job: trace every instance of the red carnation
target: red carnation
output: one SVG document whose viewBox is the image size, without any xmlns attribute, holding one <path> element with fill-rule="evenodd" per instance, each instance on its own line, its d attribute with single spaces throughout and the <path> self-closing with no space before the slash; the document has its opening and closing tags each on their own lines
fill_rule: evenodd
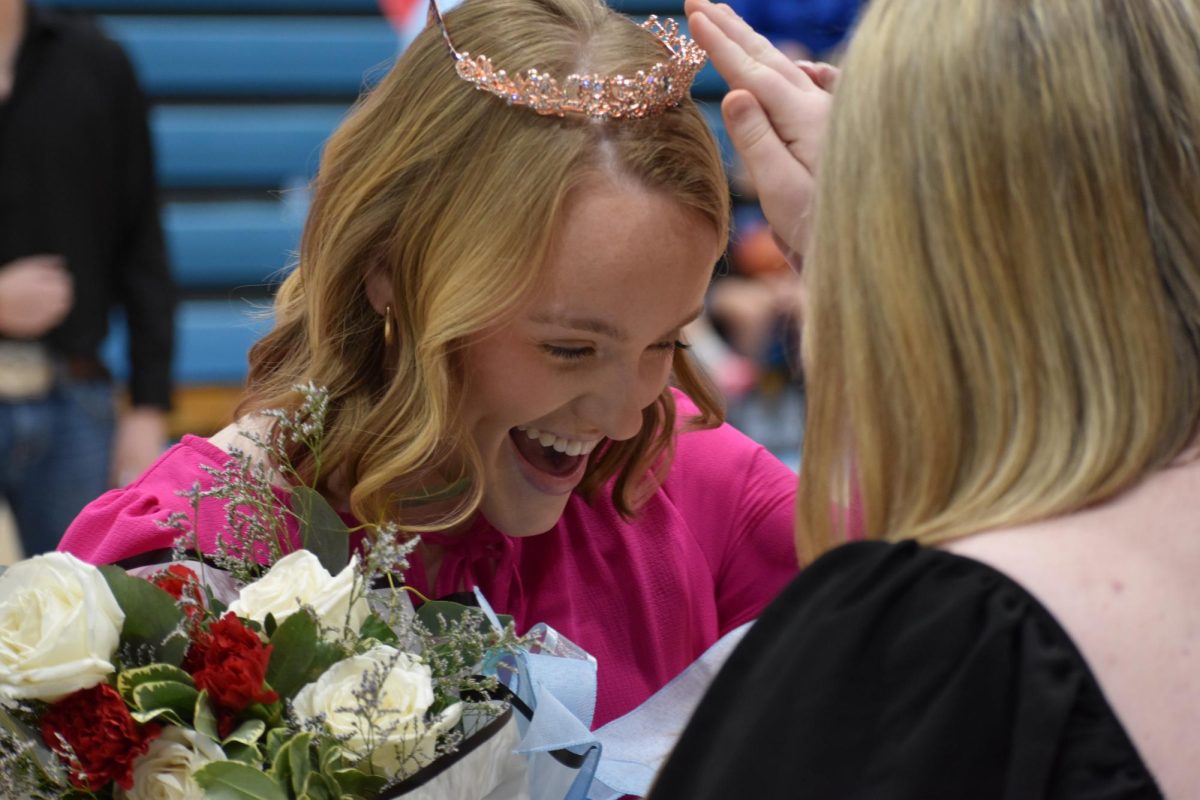
<svg viewBox="0 0 1200 800">
<path fill-rule="evenodd" d="M 180 564 L 171 564 L 166 569 L 154 574 L 150 579 L 152 583 L 169 594 L 178 601 L 184 599 L 185 593 L 189 601 L 182 605 L 184 612 L 189 620 L 194 623 L 201 614 L 204 607 L 204 595 L 197 575 L 189 568 Z"/>
<path fill-rule="evenodd" d="M 132 718 L 122 698 L 112 686 L 102 683 L 93 688 L 77 691 L 49 707 L 41 718 L 41 731 L 44 742 L 67 763 L 71 781 L 77 788 L 91 792 L 99 791 L 113 781 L 126 790 L 133 787 L 133 762 L 146 752 L 151 741 L 158 736 L 160 729 L 156 724 L 138 725 Z"/>
<path fill-rule="evenodd" d="M 211 625 L 207 633 L 200 636 L 193 646 L 195 653 L 189 652 L 188 665 L 194 667 L 194 678 L 197 687 L 207 691 L 214 702 L 227 712 L 239 713 L 253 703 L 271 703 L 279 698 L 275 692 L 264 689 L 266 672 L 273 646 L 263 643 L 258 634 L 249 628 L 234 613 L 227 613 L 223 618 Z"/>
</svg>

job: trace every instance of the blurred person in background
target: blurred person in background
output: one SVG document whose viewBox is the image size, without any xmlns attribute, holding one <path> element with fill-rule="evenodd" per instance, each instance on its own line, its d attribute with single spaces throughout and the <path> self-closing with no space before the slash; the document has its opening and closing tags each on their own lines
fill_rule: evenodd
<svg viewBox="0 0 1200 800">
<path fill-rule="evenodd" d="M 125 482 L 149 465 L 165 446 L 173 324 L 173 293 L 158 215 L 155 179 L 145 103 L 130 63 L 119 47 L 89 24 L 18 0 L 0 0 L 0 457 L 0 494 L 11 506 L 26 555 L 52 550 L 72 519 L 87 502 L 112 485 Z M 97 352 L 107 333 L 110 310 L 123 305 L 128 320 L 131 364 L 129 408 L 117 420 L 114 385 Z"/>
</svg>

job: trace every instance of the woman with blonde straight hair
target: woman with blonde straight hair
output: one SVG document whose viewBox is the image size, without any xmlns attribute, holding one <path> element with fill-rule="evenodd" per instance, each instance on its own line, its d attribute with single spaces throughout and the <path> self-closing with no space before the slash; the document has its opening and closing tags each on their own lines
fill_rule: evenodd
<svg viewBox="0 0 1200 800">
<path fill-rule="evenodd" d="M 689 664 L 722 634 L 754 617 L 798 570 L 791 542 L 796 484 L 790 470 L 722 422 L 719 404 L 685 352 L 684 329 L 700 312 L 711 272 L 729 233 L 729 197 L 718 148 L 688 90 L 704 54 L 667 28 L 641 27 L 594 0 L 469 0 L 443 17 L 438 13 L 381 84 L 364 97 L 326 144 L 296 267 L 277 292 L 274 328 L 250 353 L 249 385 L 238 422 L 208 440 L 188 437 L 137 483 L 99 498 L 72 526 L 61 546 L 93 562 L 116 562 L 172 543 L 154 521 L 186 505 L 173 491 L 207 479 L 203 467 L 222 464 L 263 409 L 295 409 L 303 400 L 293 387 L 312 382 L 330 393 L 326 435 L 319 458 L 297 446 L 290 462 L 345 515 L 422 537 L 408 583 L 431 598 L 480 588 L 497 611 L 514 615 L 519 629 L 544 621 L 597 656 L 600 674 L 595 725 L 630 711 Z M 221 507 L 201 509 L 201 546 L 208 550 L 223 518 Z"/>
<path fill-rule="evenodd" d="M 1191 741 L 1200 726 L 1200 441 L 1200 2 L 1185 0 L 873 0 L 850 46 L 827 125 L 803 74 L 767 46 L 725 7 L 689 0 L 692 30 L 736 90 L 724 102 L 731 133 L 755 170 L 777 176 L 763 200 L 781 238 L 807 258 L 806 372 L 809 406 L 798 514 L 800 555 L 819 558 L 769 608 L 718 677 L 661 777 L 655 797 L 1074 798 L 1200 797 L 1200 770 Z M 848 544 L 838 508 L 860 499 L 868 541 Z M 815 214 L 808 237 L 808 199 L 816 183 Z"/>
</svg>

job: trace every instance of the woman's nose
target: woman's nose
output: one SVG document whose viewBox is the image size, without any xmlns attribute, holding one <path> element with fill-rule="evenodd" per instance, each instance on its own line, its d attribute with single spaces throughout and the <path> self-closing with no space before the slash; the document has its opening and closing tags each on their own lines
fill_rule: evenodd
<svg viewBox="0 0 1200 800">
<path fill-rule="evenodd" d="M 655 365 L 641 364 L 619 375 L 609 375 L 581 400 L 579 411 L 580 416 L 599 429 L 607 437 L 614 440 L 624 440 L 632 438 L 638 434 L 643 424 L 642 410 L 652 404 L 665 387 L 669 371 L 669 364 L 665 370 Z"/>
</svg>

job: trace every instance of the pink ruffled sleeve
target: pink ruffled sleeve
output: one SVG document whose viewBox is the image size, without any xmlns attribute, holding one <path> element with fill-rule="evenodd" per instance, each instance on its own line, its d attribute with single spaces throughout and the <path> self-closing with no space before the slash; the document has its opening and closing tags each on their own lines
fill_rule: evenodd
<svg viewBox="0 0 1200 800">
<path fill-rule="evenodd" d="M 66 532 L 58 548 L 94 564 L 113 563 L 149 552 L 171 548 L 179 532 L 161 525 L 172 513 L 180 512 L 192 517 L 193 512 L 189 498 L 180 495 L 198 482 L 203 489 L 210 488 L 212 479 L 202 467 L 222 468 L 230 457 L 205 439 L 187 435 L 181 443 L 168 450 L 141 476 L 126 487 L 110 490 L 85 507 Z M 211 552 L 215 547 L 215 534 L 225 527 L 224 506 L 219 500 L 209 499 L 201 502 L 196 523 L 202 552 Z"/>
</svg>

